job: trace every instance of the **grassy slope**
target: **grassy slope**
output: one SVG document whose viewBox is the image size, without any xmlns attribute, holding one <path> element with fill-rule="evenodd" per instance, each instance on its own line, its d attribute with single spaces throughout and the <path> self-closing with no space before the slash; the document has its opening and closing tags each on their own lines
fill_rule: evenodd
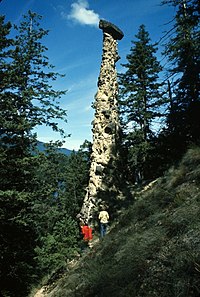
<svg viewBox="0 0 200 297">
<path fill-rule="evenodd" d="M 97 244 L 92 250 L 78 261 L 76 265 L 67 272 L 55 285 L 53 290 L 49 292 L 48 297 L 102 297 L 171 297 L 195 297 L 200 296 L 200 181 L 200 148 L 190 149 L 177 168 L 173 168 L 162 178 L 158 179 L 152 188 L 135 195 L 131 206 L 124 212 L 119 221 L 101 243 Z"/>
</svg>

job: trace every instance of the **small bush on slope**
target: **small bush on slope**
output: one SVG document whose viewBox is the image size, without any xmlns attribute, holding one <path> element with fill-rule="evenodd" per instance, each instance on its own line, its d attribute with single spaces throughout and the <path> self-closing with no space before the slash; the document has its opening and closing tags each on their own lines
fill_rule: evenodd
<svg viewBox="0 0 200 297">
<path fill-rule="evenodd" d="M 69 271 L 47 297 L 69 297 L 73 296 L 80 297 L 157 297 L 195 297 L 200 296 L 200 193 L 200 149 L 196 148 L 188 151 L 179 166 L 171 169 L 164 177 L 159 179 L 157 183 L 153 188 L 142 193 L 122 216 L 118 223 L 104 239 L 79 261 L 75 268 Z"/>
</svg>

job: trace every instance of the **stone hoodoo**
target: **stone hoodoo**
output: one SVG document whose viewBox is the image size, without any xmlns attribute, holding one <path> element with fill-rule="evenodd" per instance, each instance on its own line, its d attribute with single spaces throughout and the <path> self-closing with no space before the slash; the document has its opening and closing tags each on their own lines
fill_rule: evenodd
<svg viewBox="0 0 200 297">
<path fill-rule="evenodd" d="M 92 132 L 93 132 L 93 140 L 91 158 L 91 162 L 89 182 L 86 195 L 83 204 L 80 215 L 81 218 L 87 220 L 93 217 L 93 213 L 97 208 L 103 199 L 100 193 L 104 193 L 114 189 L 115 185 L 109 181 L 109 177 L 115 166 L 117 150 L 116 149 L 119 133 L 118 104 L 117 97 L 118 93 L 117 74 L 115 64 L 120 58 L 117 49 L 117 40 L 121 40 L 124 36 L 122 31 L 114 25 L 104 20 L 100 20 L 99 24 L 99 28 L 103 30 L 103 50 L 101 66 L 98 81 L 98 90 L 95 98 L 94 105 L 95 113 Z"/>
</svg>

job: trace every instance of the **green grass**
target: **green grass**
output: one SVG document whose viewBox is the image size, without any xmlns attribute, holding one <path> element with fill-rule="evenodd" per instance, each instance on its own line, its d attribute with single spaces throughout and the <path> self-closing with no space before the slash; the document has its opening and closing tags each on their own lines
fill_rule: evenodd
<svg viewBox="0 0 200 297">
<path fill-rule="evenodd" d="M 123 213 L 102 242 L 95 245 L 92 250 L 81 258 L 74 267 L 68 270 L 54 286 L 54 291 L 49 292 L 48 297 L 141 297 L 200 297 L 200 291 L 200 148 L 192 148 L 184 157 L 177 168 L 172 168 L 149 189 L 138 194 L 129 207 Z"/>
</svg>

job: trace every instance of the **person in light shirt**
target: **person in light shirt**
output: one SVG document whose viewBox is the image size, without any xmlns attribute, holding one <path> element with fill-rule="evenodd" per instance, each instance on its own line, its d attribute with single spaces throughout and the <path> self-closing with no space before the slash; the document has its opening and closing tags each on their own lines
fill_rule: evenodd
<svg viewBox="0 0 200 297">
<path fill-rule="evenodd" d="M 108 223 L 109 219 L 109 215 L 107 211 L 106 212 L 105 208 L 102 208 L 102 209 L 99 214 L 99 217 L 98 217 L 100 221 L 100 237 L 103 238 L 106 234 Z"/>
</svg>

